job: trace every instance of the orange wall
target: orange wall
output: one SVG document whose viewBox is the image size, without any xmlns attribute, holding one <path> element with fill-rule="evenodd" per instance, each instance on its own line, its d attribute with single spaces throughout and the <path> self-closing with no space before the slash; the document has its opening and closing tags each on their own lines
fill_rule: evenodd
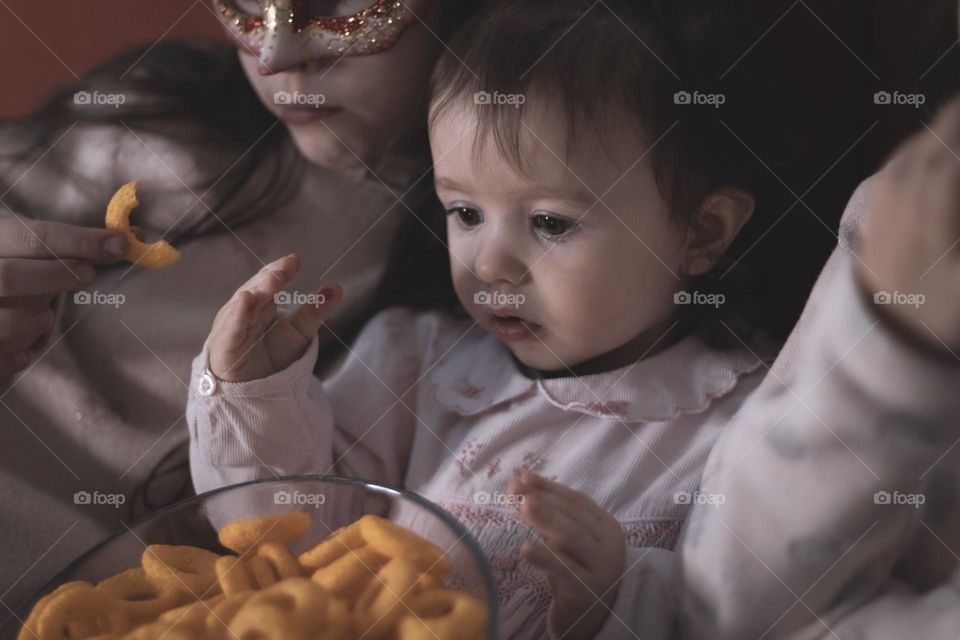
<svg viewBox="0 0 960 640">
<path fill-rule="evenodd" d="M 193 37 L 224 38 L 215 17 L 211 12 L 209 0 L 158 0 L 151 2 L 140 0 L 3 0 L 0 4 L 0 77 L 0 118 L 19 115 L 36 108 L 53 88 L 82 74 L 114 53 L 138 44 L 154 42 L 162 38 Z"/>
</svg>

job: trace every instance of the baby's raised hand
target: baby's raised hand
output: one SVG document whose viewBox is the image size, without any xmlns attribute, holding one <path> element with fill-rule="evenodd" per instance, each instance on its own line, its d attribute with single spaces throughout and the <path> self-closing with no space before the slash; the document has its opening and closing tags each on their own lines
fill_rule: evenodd
<svg viewBox="0 0 960 640">
<path fill-rule="evenodd" d="M 870 201 L 870 210 L 863 228 L 858 268 L 859 280 L 876 303 L 877 313 L 920 344 L 947 355 L 960 349 L 960 100 L 954 100 L 941 110 L 933 125 L 915 136 L 904 145 L 879 173 Z"/>
<path fill-rule="evenodd" d="M 518 496 L 518 507 L 521 519 L 541 537 L 542 542 L 525 541 L 521 548 L 522 556 L 547 573 L 553 595 L 551 626 L 555 633 L 566 640 L 592 639 L 603 625 L 616 600 L 619 582 L 624 573 L 626 558 L 626 540 L 618 521 L 583 494 L 531 472 L 523 472 L 509 484 L 508 493 Z"/>
<path fill-rule="evenodd" d="M 298 255 L 292 254 L 267 265 L 241 287 L 218 313 L 208 340 L 209 366 L 214 375 L 227 382 L 240 382 L 263 378 L 283 370 L 300 358 L 321 326 L 333 313 L 342 295 L 340 287 L 334 284 L 324 287 L 290 314 L 279 313 L 274 298 L 296 274 L 301 266 Z"/>
</svg>

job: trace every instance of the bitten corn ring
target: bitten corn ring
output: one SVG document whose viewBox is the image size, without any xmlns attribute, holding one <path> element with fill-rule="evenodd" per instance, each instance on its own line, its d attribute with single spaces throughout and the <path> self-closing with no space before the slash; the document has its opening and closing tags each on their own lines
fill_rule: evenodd
<svg viewBox="0 0 960 640">
<path fill-rule="evenodd" d="M 137 182 L 133 181 L 123 185 L 113 196 L 107 208 L 105 223 L 107 229 L 118 231 L 126 238 L 128 248 L 124 259 L 147 268 L 161 268 L 171 266 L 180 259 L 180 253 L 164 240 L 149 244 L 140 241 L 130 228 L 130 217 L 132 210 L 140 204 L 136 197 Z"/>
<path fill-rule="evenodd" d="M 222 545 L 238 553 L 242 553 L 257 545 L 273 542 L 283 544 L 296 540 L 304 536 L 309 531 L 311 520 L 307 513 L 295 511 L 280 515 L 250 518 L 229 523 L 219 530 L 218 535 L 219 540 Z"/>
<path fill-rule="evenodd" d="M 437 589 L 420 592 L 408 600 L 409 611 L 402 616 L 396 627 L 398 640 L 452 640 L 460 638 L 482 638 L 488 622 L 488 612 L 481 602 L 466 592 L 448 589 Z"/>
<path fill-rule="evenodd" d="M 402 558 L 417 566 L 421 571 L 436 575 L 446 576 L 452 571 L 453 563 L 450 557 L 441 549 L 421 536 L 386 519 L 366 514 L 359 521 L 360 531 L 366 541 L 373 549 L 390 558 Z"/>
</svg>

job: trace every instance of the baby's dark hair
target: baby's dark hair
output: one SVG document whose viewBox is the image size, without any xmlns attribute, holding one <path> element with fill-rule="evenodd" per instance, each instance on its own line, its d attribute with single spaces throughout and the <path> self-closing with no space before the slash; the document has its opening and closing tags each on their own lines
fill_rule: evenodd
<svg viewBox="0 0 960 640">
<path fill-rule="evenodd" d="M 498 153 L 522 175 L 527 175 L 521 145 L 526 104 L 484 99 L 488 95 L 535 97 L 560 105 L 568 118 L 568 155 L 582 136 L 592 136 L 607 145 L 615 138 L 630 137 L 647 146 L 656 181 L 677 225 L 698 231 L 699 210 L 706 195 L 722 187 L 734 187 L 752 194 L 758 203 L 752 219 L 710 273 L 690 280 L 689 288 L 702 293 L 722 293 L 728 303 L 715 307 L 685 306 L 680 318 L 715 347 L 740 347 L 762 329 L 756 288 L 749 275 L 749 262 L 737 260 L 764 222 L 762 192 L 768 188 L 769 175 L 757 158 L 732 132 L 747 129 L 754 133 L 759 120 L 747 116 L 730 81 L 719 83 L 725 65 L 735 60 L 734 52 L 724 51 L 725 43 L 737 42 L 734 15 L 722 0 L 688 0 L 682 3 L 647 0 L 609 0 L 596 4 L 583 0 L 518 0 L 495 3 L 460 30 L 439 62 L 432 79 L 431 127 L 455 105 L 474 104 L 478 127 L 473 152 L 480 154 L 486 141 L 492 140 Z"/>
</svg>

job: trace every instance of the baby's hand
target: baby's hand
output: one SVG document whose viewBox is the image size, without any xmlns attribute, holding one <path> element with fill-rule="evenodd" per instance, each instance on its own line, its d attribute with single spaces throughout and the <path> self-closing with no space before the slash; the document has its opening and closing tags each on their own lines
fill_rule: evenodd
<svg viewBox="0 0 960 640">
<path fill-rule="evenodd" d="M 523 497 L 518 506 L 522 520 L 539 534 L 543 542 L 524 541 L 521 554 L 529 561 L 546 572 L 552 588 L 553 598 L 551 625 L 554 632 L 565 640 L 592 639 L 603 625 L 616 600 L 618 585 L 625 569 L 626 541 L 618 521 L 583 494 L 530 471 L 517 476 L 509 485 L 508 493 Z"/>
<path fill-rule="evenodd" d="M 921 343 L 946 355 L 960 348 L 960 157 L 960 100 L 955 100 L 942 109 L 931 128 L 918 134 L 905 144 L 879 174 L 864 227 L 858 268 L 860 281 L 877 304 L 878 313 Z"/>
<path fill-rule="evenodd" d="M 274 298 L 296 274 L 301 266 L 299 257 L 292 254 L 267 265 L 241 287 L 218 313 L 208 340 L 209 364 L 212 373 L 220 379 L 229 382 L 240 382 L 263 378 L 283 370 L 301 357 L 320 327 L 332 314 L 340 300 L 342 291 L 338 285 L 329 285 L 320 290 L 307 304 L 303 304 L 290 314 L 279 314 Z"/>
</svg>

